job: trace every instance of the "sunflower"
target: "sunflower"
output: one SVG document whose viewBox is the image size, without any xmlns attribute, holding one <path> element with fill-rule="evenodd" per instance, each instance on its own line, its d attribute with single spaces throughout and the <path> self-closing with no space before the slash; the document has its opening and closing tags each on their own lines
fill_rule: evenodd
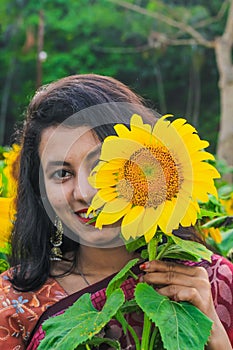
<svg viewBox="0 0 233 350">
<path fill-rule="evenodd" d="M 8 197 L 14 196 L 16 194 L 17 188 L 17 182 L 19 163 L 19 159 L 21 147 L 17 144 L 13 144 L 11 150 L 7 152 L 4 152 L 3 155 L 5 159 L 5 163 L 6 165 L 3 171 L 8 181 L 7 182 L 7 191 Z"/>
<path fill-rule="evenodd" d="M 0 252 L 7 253 L 5 254 L 9 253 L 10 247 L 9 242 L 11 233 L 13 228 L 13 223 L 15 219 L 16 212 L 15 207 L 15 199 L 13 196 L 9 198 L 4 197 L 0 197 Z M 2 177 L 0 173 L 0 175 L 0 194 L 3 186 Z"/>
<path fill-rule="evenodd" d="M 220 176 L 216 169 L 205 161 L 215 159 L 210 153 L 202 150 L 208 146 L 208 142 L 200 139 L 194 127 L 187 123 L 185 119 L 177 119 L 171 122 L 166 119 L 169 115 L 164 116 L 158 120 L 154 126 L 144 123 L 139 115 L 134 114 L 130 120 L 130 130 L 123 124 L 115 125 L 116 136 L 110 136 L 105 139 L 101 150 L 100 161 L 90 174 L 89 181 L 92 186 L 98 190 L 89 208 L 88 213 L 98 211 L 95 227 L 101 229 L 103 225 L 108 225 L 121 220 L 121 233 L 126 240 L 144 235 L 148 243 L 153 237 L 159 227 L 165 234 L 171 234 L 173 229 L 177 229 L 179 225 L 188 226 L 195 224 L 199 210 L 198 199 L 204 202 L 208 201 L 208 193 L 218 196 L 213 179 Z"/>
<path fill-rule="evenodd" d="M 13 227 L 13 222 L 15 214 L 14 203 L 13 198 L 8 198 L 0 197 L 0 251 L 3 252 L 8 253 L 9 247 L 10 234 L 11 234 Z"/>
</svg>

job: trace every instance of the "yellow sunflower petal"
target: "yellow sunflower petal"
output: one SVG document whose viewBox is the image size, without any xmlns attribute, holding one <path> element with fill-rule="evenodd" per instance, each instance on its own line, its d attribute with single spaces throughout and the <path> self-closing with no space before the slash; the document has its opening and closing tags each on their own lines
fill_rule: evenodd
<svg viewBox="0 0 233 350">
<path fill-rule="evenodd" d="M 125 125 L 121 124 L 118 124 L 114 126 L 114 128 L 118 136 L 118 137 L 128 139 L 128 138 L 130 139 L 131 132 L 130 131 Z"/>
<path fill-rule="evenodd" d="M 190 203 L 186 211 L 184 216 L 181 220 L 181 225 L 185 227 L 193 225 L 195 225 L 197 218 L 197 214 L 199 211 L 199 206 L 194 203 L 195 202 L 190 202 Z"/>
<path fill-rule="evenodd" d="M 205 160 L 213 160 L 214 162 L 215 158 L 211 153 L 205 151 L 201 151 L 196 153 L 192 160 L 193 163 L 199 162 Z"/>
<path fill-rule="evenodd" d="M 139 142 L 142 144 L 150 144 L 154 141 L 156 140 L 152 134 L 152 129 L 151 125 L 147 124 L 144 124 L 141 117 L 139 115 L 135 114 L 134 114 L 131 119 L 130 126 L 131 129 L 130 138 L 134 139 L 134 140 Z"/>
<path fill-rule="evenodd" d="M 145 211 L 142 222 L 142 227 L 139 229 L 142 229 L 142 232 L 148 232 L 151 228 L 155 226 L 155 223 L 157 226 L 157 223 L 163 211 L 163 209 L 164 205 L 161 205 L 156 208 L 150 207 L 146 208 Z"/>
<path fill-rule="evenodd" d="M 173 212 L 174 208 L 174 199 L 170 201 L 166 201 L 164 205 L 163 206 L 163 210 L 161 216 L 159 217 L 158 224 L 160 228 L 162 231 L 163 232 L 167 234 L 171 233 L 172 230 L 178 228 L 179 225 L 177 224 L 171 229 L 170 230 L 168 226 L 169 220 L 169 218 Z"/>
<path fill-rule="evenodd" d="M 193 189 L 193 197 L 196 201 L 198 199 L 204 202 L 207 202 L 209 199 L 208 194 L 211 194 L 218 198 L 218 193 L 213 181 L 212 182 L 202 181 L 195 181 L 195 186 Z"/>
<path fill-rule="evenodd" d="M 214 184 L 214 179 L 219 177 L 219 174 L 212 165 L 208 164 L 205 160 L 213 160 L 214 156 L 202 150 L 208 146 L 208 142 L 200 139 L 194 127 L 187 123 L 185 119 L 178 119 L 172 122 L 167 120 L 170 115 L 162 116 L 153 128 L 149 124 L 144 124 L 140 116 L 135 115 L 131 118 L 130 129 L 122 125 L 116 125 L 117 136 L 108 137 L 104 142 L 101 154 L 101 161 L 108 163 L 93 170 L 93 187 L 98 188 L 101 195 L 96 197 L 99 202 L 103 197 L 106 201 L 99 216 L 99 226 L 113 222 L 122 218 L 122 234 L 127 238 L 145 235 L 147 242 L 151 239 L 158 225 L 163 232 L 169 234 L 181 224 L 185 226 L 195 224 L 199 208 L 197 200 L 208 201 L 208 194 L 218 195 Z M 119 198 L 124 199 L 125 207 L 113 206 L 114 202 L 118 203 Z M 115 188 L 119 197 L 115 198 Z M 102 179 L 108 177 L 107 181 Z M 113 164 L 114 160 L 118 161 Z"/>
<path fill-rule="evenodd" d="M 103 171 L 105 172 L 98 172 L 95 174 L 87 178 L 91 186 L 95 188 L 103 188 L 112 186 L 116 184 L 117 179 L 116 175 L 109 172 Z"/>
<path fill-rule="evenodd" d="M 183 136 L 187 134 L 191 135 L 189 134 L 195 133 L 197 132 L 195 128 L 192 125 L 188 124 L 186 120 L 182 118 L 180 123 L 179 121 L 180 119 L 178 119 L 174 121 L 172 123 L 172 127 L 175 127 L 176 129 L 179 133 L 179 135 Z M 182 122 L 185 121 L 185 123 Z"/>
<path fill-rule="evenodd" d="M 142 146 L 141 144 L 133 140 L 125 139 L 123 139 L 115 137 L 114 139 L 110 139 L 109 141 L 104 142 L 101 153 L 100 158 L 102 160 L 109 161 L 113 159 L 129 159 L 130 155 L 140 149 Z"/>
<path fill-rule="evenodd" d="M 123 237 L 127 240 L 129 240 L 130 237 L 137 238 L 135 237 L 143 235 L 143 233 L 138 233 L 138 229 L 140 221 L 141 221 L 145 211 L 144 207 L 140 206 L 134 206 L 124 217 L 122 223 L 122 233 Z"/>
<path fill-rule="evenodd" d="M 146 243 L 149 243 L 154 236 L 157 230 L 157 224 L 153 226 L 144 234 Z"/>
<path fill-rule="evenodd" d="M 102 226 L 112 224 L 118 221 L 125 215 L 126 215 L 131 208 L 132 205 L 124 200 L 120 198 L 118 198 L 106 204 L 103 209 L 98 216 L 96 222 L 95 227 L 102 229 Z"/>
</svg>

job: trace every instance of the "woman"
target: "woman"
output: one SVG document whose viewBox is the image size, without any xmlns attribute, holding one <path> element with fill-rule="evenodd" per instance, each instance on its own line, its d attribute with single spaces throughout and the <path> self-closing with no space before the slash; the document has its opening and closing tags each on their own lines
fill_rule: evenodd
<svg viewBox="0 0 233 350">
<path fill-rule="evenodd" d="M 140 255 L 136 252 L 128 253 L 119 235 L 120 228 L 119 223 L 105 226 L 101 231 L 86 223 L 92 218 L 86 214 L 95 192 L 86 179 L 98 160 L 101 143 L 106 136 L 114 134 L 113 126 L 117 123 L 129 124 L 130 116 L 136 112 L 142 115 L 150 123 L 155 123 L 151 111 L 145 108 L 140 98 L 121 83 L 111 78 L 91 74 L 73 76 L 62 79 L 41 89 L 33 98 L 28 108 L 26 122 L 23 129 L 17 208 L 17 218 L 12 239 L 12 269 L 1 275 L 0 296 L 1 305 L 0 318 L 0 349 L 26 349 L 29 338 L 32 339 L 28 349 L 35 349 L 43 335 L 39 323 L 33 335 L 32 332 L 42 314 L 41 322 L 48 317 L 61 312 L 86 292 L 91 292 L 93 304 L 98 308 L 102 308 L 104 301 L 104 290 L 112 275 L 117 272 L 131 259 Z M 233 265 L 222 257 L 213 256 L 212 265 L 207 268 L 178 265 L 167 262 L 144 262 L 140 264 L 141 279 L 151 284 L 160 285 L 159 293 L 179 301 L 189 301 L 213 320 L 214 324 L 207 348 L 212 350 L 231 349 L 233 342 L 233 307 L 232 300 L 233 290 L 232 281 Z M 133 343 L 127 336 L 123 337 L 114 324 L 111 330 L 119 333 L 122 349 L 134 349 Z M 127 298 L 132 298 L 134 283 L 127 280 L 124 285 Z M 141 319 L 132 321 L 135 328 L 140 327 Z"/>
</svg>

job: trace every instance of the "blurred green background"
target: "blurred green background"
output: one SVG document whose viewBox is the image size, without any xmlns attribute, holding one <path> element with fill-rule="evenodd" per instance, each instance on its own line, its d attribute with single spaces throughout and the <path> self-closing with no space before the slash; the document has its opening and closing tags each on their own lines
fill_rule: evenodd
<svg viewBox="0 0 233 350">
<path fill-rule="evenodd" d="M 0 121 L 0 145 L 10 145 L 11 136 L 16 127 L 14 123 L 22 121 L 26 106 L 38 86 L 70 74 L 95 73 L 113 76 L 128 85 L 147 100 L 151 101 L 151 106 L 162 113 L 172 113 L 177 117 L 184 116 L 191 123 L 197 127 L 200 135 L 211 143 L 209 150 L 214 153 L 216 148 L 220 116 L 220 108 L 217 70 L 214 51 L 210 49 L 193 43 L 186 45 L 176 45 L 174 39 L 187 39 L 187 34 L 182 34 L 179 28 L 170 27 L 165 23 L 145 14 L 134 11 L 107 0 L 0 0 L 1 40 L 0 75 L 1 116 Z M 181 20 L 195 27 L 208 39 L 221 35 L 224 29 L 228 8 L 222 8 L 224 2 L 220 0 L 205 1 L 183 0 L 164 1 L 146 0 L 126 1 L 152 13 L 159 13 L 179 21 Z M 155 38 L 163 32 L 174 41 L 170 43 Z M 200 27 L 200 23 L 218 15 L 219 17 L 206 26 Z"/>
</svg>

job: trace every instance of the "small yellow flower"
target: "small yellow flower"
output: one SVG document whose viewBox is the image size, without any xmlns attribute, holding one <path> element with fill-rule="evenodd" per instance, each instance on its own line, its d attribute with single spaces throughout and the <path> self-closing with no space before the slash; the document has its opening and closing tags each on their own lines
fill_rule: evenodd
<svg viewBox="0 0 233 350">
<path fill-rule="evenodd" d="M 151 240 L 155 234 L 158 227 L 166 234 L 171 234 L 173 229 L 177 229 L 179 225 L 188 226 L 195 224 L 199 210 L 198 199 L 204 202 L 208 201 L 208 193 L 218 196 L 213 179 L 220 177 L 216 169 L 204 160 L 215 159 L 210 153 L 204 152 L 203 148 L 208 147 L 208 142 L 200 139 L 195 129 L 183 119 L 178 119 L 170 122 L 166 119 L 168 115 L 161 117 L 153 128 L 148 124 L 144 124 L 141 117 L 135 114 L 131 117 L 130 129 L 120 123 L 115 126 L 116 136 L 110 136 L 105 139 L 102 147 L 99 164 L 93 170 L 89 178 L 90 184 L 98 190 L 92 201 L 88 214 L 92 211 L 101 210 L 96 220 L 96 227 L 100 229 L 105 225 L 114 223 L 122 219 L 121 228 L 122 234 L 126 240 L 144 235 L 147 242 Z"/>
<path fill-rule="evenodd" d="M 205 237 L 206 239 L 209 235 L 216 243 L 221 243 L 222 239 L 222 236 L 220 231 L 219 228 L 209 227 L 211 228 L 203 228 L 202 230 Z"/>
<path fill-rule="evenodd" d="M 12 149 L 8 152 L 4 152 L 3 155 L 5 159 L 5 163 L 6 165 L 3 171 L 5 176 L 7 177 L 8 183 L 8 188 L 7 186 L 8 193 L 8 197 L 15 196 L 17 189 L 17 184 L 18 170 L 19 164 L 18 164 L 21 147 L 16 144 L 12 144 Z"/>
</svg>

